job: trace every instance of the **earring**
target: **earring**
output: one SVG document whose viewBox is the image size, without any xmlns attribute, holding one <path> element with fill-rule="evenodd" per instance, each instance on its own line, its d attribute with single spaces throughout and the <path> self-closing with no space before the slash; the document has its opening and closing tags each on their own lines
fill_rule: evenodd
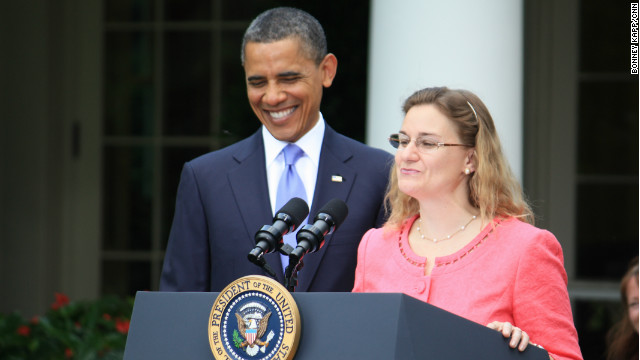
<svg viewBox="0 0 640 360">
<path fill-rule="evenodd" d="M 470 173 L 470 169 L 469 168 L 465 168 L 464 172 L 466 174 L 464 175 L 469 175 Z"/>
</svg>

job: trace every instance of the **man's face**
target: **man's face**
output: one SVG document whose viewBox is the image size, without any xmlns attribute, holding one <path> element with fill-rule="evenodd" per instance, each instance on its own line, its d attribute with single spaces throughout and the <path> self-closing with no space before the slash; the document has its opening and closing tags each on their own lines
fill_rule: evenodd
<svg viewBox="0 0 640 360">
<path fill-rule="evenodd" d="M 323 88 L 331 85 L 337 66 L 337 61 L 332 54 L 328 54 L 318 66 L 310 59 L 306 57 L 299 44 L 299 40 L 295 38 L 289 38 L 270 43 L 247 42 L 245 49 L 245 62 L 244 66 L 247 84 L 247 91 L 249 102 L 254 112 L 261 122 L 276 139 L 289 142 L 295 142 L 312 128 L 318 121 L 319 112 Z"/>
</svg>

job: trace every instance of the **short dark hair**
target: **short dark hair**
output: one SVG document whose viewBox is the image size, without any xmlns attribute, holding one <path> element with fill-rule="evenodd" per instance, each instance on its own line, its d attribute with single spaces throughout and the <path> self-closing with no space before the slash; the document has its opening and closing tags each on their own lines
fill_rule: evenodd
<svg viewBox="0 0 640 360">
<path fill-rule="evenodd" d="M 278 41 L 291 37 L 297 38 L 300 42 L 301 47 L 307 57 L 319 65 L 327 54 L 327 45 L 325 33 L 320 23 L 310 14 L 302 10 L 289 7 L 278 7 L 264 12 L 257 16 L 251 23 L 245 32 L 242 43 L 241 54 L 241 62 L 244 66 L 245 60 L 245 48 L 248 42 L 267 43 Z"/>
</svg>

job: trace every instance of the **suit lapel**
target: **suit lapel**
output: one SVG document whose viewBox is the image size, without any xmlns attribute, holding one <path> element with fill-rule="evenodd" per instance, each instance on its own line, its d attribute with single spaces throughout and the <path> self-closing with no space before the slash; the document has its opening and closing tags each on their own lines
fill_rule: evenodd
<svg viewBox="0 0 640 360">
<path fill-rule="evenodd" d="M 271 224 L 273 219 L 266 176 L 265 156 L 261 130 L 258 130 L 253 136 L 248 139 L 247 143 L 234 154 L 233 158 L 237 163 L 234 169 L 230 170 L 227 174 L 228 181 L 241 215 L 244 228 L 237 231 L 245 231 L 247 242 L 239 245 L 253 248 L 255 244 L 254 235 L 264 225 Z M 282 266 L 278 252 L 264 255 L 268 264 L 275 272 L 279 282 L 283 282 Z"/>
<path fill-rule="evenodd" d="M 357 173 L 344 163 L 353 156 L 349 148 L 345 146 L 344 142 L 341 142 L 337 133 L 327 125 L 325 131 L 320 157 L 316 187 L 314 193 L 313 205 L 309 214 L 309 223 L 313 223 L 313 219 L 318 212 L 326 203 L 335 198 L 338 198 L 346 201 L 354 183 Z M 325 237 L 325 246 L 312 255 L 303 257 L 304 266 L 299 273 L 298 291 L 307 291 L 316 274 L 319 265 L 326 251 L 326 245 L 330 242 L 333 235 L 329 235 Z"/>
</svg>

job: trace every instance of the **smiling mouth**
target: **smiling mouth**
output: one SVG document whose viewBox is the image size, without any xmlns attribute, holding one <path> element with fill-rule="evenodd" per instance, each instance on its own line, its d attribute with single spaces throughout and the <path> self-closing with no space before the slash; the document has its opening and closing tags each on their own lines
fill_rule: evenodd
<svg viewBox="0 0 640 360">
<path fill-rule="evenodd" d="M 401 168 L 401 174 L 405 174 L 406 175 L 411 174 L 415 174 L 420 173 L 417 170 L 405 168 Z"/>
<path fill-rule="evenodd" d="M 297 109 L 297 105 L 293 107 L 285 110 L 279 111 L 267 111 L 270 116 L 275 120 L 278 120 L 283 118 L 289 115 L 294 112 Z"/>
</svg>

